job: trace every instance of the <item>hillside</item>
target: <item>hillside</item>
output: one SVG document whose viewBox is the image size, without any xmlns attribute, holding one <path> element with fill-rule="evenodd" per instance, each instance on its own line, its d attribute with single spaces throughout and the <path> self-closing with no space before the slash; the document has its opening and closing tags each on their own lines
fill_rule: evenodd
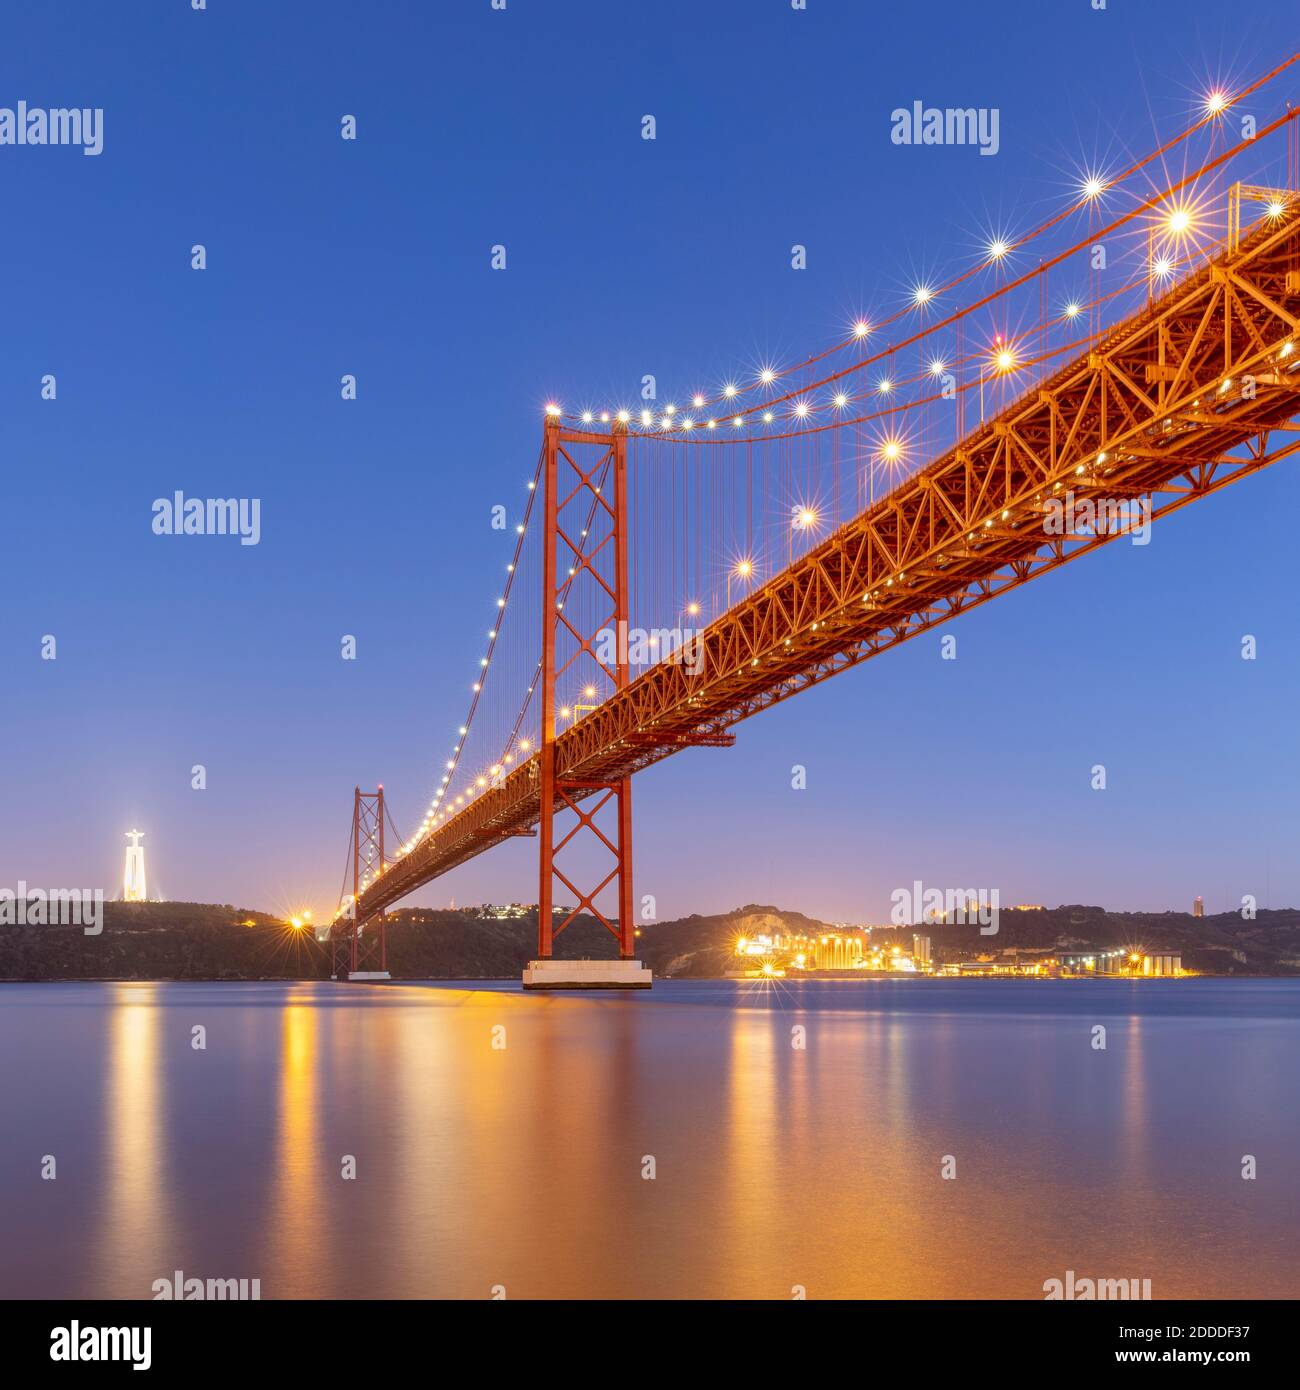
<svg viewBox="0 0 1300 1390">
<path fill-rule="evenodd" d="M 324 979 L 330 974 L 329 949 L 268 914 L 222 905 L 176 903 L 106 904 L 103 934 L 89 938 L 78 928 L 0 926 L 0 980 L 109 979 Z M 1144 914 L 1107 912 L 1101 908 L 1075 905 L 1043 910 L 1002 912 L 998 935 L 982 937 L 977 927 L 936 925 L 925 928 L 938 962 L 1014 949 L 1068 951 L 1138 946 L 1148 951 L 1178 950 L 1191 970 L 1224 975 L 1300 975 L 1300 910 L 1261 911 L 1253 922 L 1231 913 L 1197 919 L 1182 913 Z M 403 909 L 391 916 L 388 931 L 389 969 L 398 978 L 517 978 L 534 951 L 535 918 L 480 918 L 475 910 Z M 645 925 L 637 938 L 639 954 L 659 977 L 718 978 L 734 965 L 731 945 L 737 937 L 785 931 L 821 933 L 827 926 L 802 914 L 750 904 L 729 913 Z M 613 940 L 597 921 L 582 917 L 556 939 L 556 954 L 563 957 L 612 955 Z M 914 928 L 875 929 L 874 939 L 910 950 Z"/>
</svg>

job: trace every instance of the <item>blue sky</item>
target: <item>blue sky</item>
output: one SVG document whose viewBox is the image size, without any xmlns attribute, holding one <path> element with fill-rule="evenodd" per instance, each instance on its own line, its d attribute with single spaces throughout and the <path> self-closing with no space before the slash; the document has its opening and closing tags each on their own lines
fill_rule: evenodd
<svg viewBox="0 0 1300 1390">
<path fill-rule="evenodd" d="M 1288 55 L 1296 34 L 1284 7 L 1228 11 L 1204 0 L 895 5 L 829 0 L 630 4 L 469 0 L 368 4 L 155 0 L 125 8 L 73 3 L 10 10 L 0 60 L 0 105 L 103 107 L 104 151 L 1 147 L 0 495 L 7 520 L 0 636 L 6 656 L 0 883 L 116 885 L 125 829 L 141 825 L 157 889 L 174 898 L 326 911 L 338 896 L 353 785 L 383 782 L 403 829 L 419 817 L 457 722 L 508 542 L 487 525 L 492 504 L 516 505 L 536 457 L 543 400 L 629 396 L 645 371 L 677 391 L 762 357 L 799 357 L 836 339 L 857 307 L 967 253 L 988 223 L 1065 198 L 1074 168 L 1179 129 L 1208 87 L 1252 77 Z M 693 750 L 639 776 L 636 788 L 636 890 L 655 894 L 662 917 L 768 900 L 835 920 L 884 920 L 893 888 L 914 881 L 999 888 L 1005 900 L 1139 908 L 1300 903 L 1293 522 L 1300 484 L 1287 463 L 1161 524 L 1145 550 L 1118 544 L 958 621 L 955 664 L 930 634 L 739 728 L 735 750 Z M 262 543 L 155 537 L 151 503 L 175 492 L 261 498 Z M 891 145 L 890 111 L 913 101 L 1000 109 L 1000 153 Z M 417 902 L 535 899 L 535 842 L 520 841 L 431 884 Z M 358 661 L 339 660 L 340 634 L 358 635 Z M 339 400 L 342 373 L 357 374 L 358 400 Z M 1108 765 L 1108 791 L 1089 789 L 1093 763 Z M 508 272 L 490 270 L 492 244 L 508 246 Z M 1259 660 L 1239 659 L 1242 634 L 1258 636 Z M 790 270 L 794 242 L 810 248 L 807 271 Z M 358 140 L 339 139 L 342 115 L 357 115 Z M 808 789 L 790 790 L 792 764 L 808 767 Z M 192 244 L 207 246 L 208 269 L 190 270 Z M 642 114 L 656 114 L 658 139 L 640 139 Z M 39 659 L 44 634 L 57 636 L 57 661 Z M 57 376 L 57 401 L 39 398 L 44 374 Z"/>
</svg>

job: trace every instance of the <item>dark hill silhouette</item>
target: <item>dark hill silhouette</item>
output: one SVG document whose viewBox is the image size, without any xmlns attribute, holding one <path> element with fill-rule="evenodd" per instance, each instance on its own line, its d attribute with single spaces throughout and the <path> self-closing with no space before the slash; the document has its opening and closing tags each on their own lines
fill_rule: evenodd
<svg viewBox="0 0 1300 1390">
<path fill-rule="evenodd" d="M 296 931 L 270 914 L 222 905 L 181 903 L 105 904 L 104 932 L 88 938 L 79 927 L 0 926 L 0 980 L 114 979 L 169 980 L 326 979 L 330 972 L 330 952 L 307 931 Z M 1050 909 L 1001 912 L 997 935 L 982 936 L 977 925 L 875 928 L 875 939 L 910 950 L 914 930 L 931 936 L 933 955 L 940 961 L 1019 950 L 1072 952 L 1139 945 L 1146 950 L 1180 950 L 1187 968 L 1220 975 L 1300 975 L 1300 910 L 1261 910 L 1253 921 L 1231 913 L 1199 918 L 1183 913 L 1116 913 L 1092 906 L 1068 905 Z M 507 919 L 485 917 L 471 910 L 398 909 L 389 919 L 389 968 L 394 977 L 462 979 L 517 978 L 534 951 L 535 915 Z M 717 978 L 734 966 L 733 943 L 738 936 L 780 931 L 823 932 L 828 925 L 795 912 L 752 903 L 732 912 L 642 925 L 638 939 L 639 955 L 659 976 Z M 556 939 L 557 956 L 612 956 L 614 940 L 596 920 L 581 917 Z"/>
</svg>

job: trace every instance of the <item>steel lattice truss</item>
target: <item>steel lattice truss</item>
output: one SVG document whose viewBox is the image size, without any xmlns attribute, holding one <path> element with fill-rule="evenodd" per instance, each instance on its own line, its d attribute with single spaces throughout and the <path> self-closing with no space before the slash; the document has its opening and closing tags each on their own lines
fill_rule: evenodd
<svg viewBox="0 0 1300 1390">
<path fill-rule="evenodd" d="M 664 660 L 627 684 L 555 740 L 556 775 L 568 782 L 610 783 L 689 746 L 728 744 L 731 725 L 1113 540 L 1124 532 L 1050 535 L 1044 521 L 1059 500 L 1149 503 L 1152 519 L 1202 498 L 1300 449 L 1300 441 L 1285 441 L 1300 406 L 1300 209 L 1292 198 L 1283 214 L 1219 254 L 1038 388 L 1034 389 L 731 609 L 704 631 L 704 663 Z M 536 757 L 430 834 L 361 895 L 356 914 L 360 922 L 446 871 L 539 822 L 540 780 Z"/>
</svg>

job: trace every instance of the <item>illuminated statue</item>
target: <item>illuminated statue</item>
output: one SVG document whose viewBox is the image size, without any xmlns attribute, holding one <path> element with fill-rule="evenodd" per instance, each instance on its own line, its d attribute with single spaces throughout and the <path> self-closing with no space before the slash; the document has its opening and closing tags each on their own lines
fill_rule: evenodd
<svg viewBox="0 0 1300 1390">
<path fill-rule="evenodd" d="M 126 835 L 132 841 L 126 851 L 123 886 L 123 901 L 142 902 L 147 900 L 143 847 L 139 844 L 144 832 L 133 830 Z"/>
</svg>

